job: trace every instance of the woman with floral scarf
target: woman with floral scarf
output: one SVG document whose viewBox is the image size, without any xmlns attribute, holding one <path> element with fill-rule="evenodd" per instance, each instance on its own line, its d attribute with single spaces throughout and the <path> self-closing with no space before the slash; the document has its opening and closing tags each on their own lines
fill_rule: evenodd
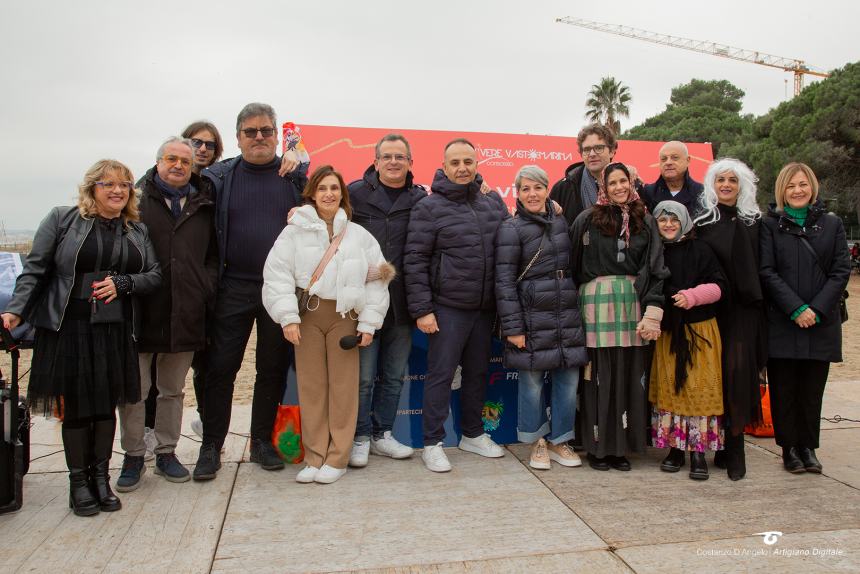
<svg viewBox="0 0 860 574">
<path fill-rule="evenodd" d="M 648 214 L 632 183 L 629 169 L 623 163 L 611 163 L 603 170 L 596 205 L 580 214 L 571 228 L 572 260 L 573 275 L 580 286 L 580 307 L 586 331 L 586 343 L 591 363 L 583 384 L 584 443 L 590 466 L 597 470 L 631 470 L 626 456 L 628 451 L 643 453 L 646 445 L 646 366 L 649 349 L 648 342 L 659 338 L 663 301 L 663 281 L 669 274 L 663 263 L 663 247 L 654 218 Z"/>
</svg>

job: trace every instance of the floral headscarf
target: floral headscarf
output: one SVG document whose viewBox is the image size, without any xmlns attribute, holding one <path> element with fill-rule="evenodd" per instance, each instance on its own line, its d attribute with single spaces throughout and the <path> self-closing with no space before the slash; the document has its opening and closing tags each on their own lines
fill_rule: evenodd
<svg viewBox="0 0 860 574">
<path fill-rule="evenodd" d="M 630 173 L 627 167 L 623 163 L 615 162 L 608 165 L 604 168 L 598 181 L 599 185 L 597 201 L 596 204 L 601 205 L 616 206 L 621 210 L 622 216 L 622 223 L 619 237 L 623 237 L 626 245 L 629 247 L 630 243 L 630 232 L 629 228 L 630 210 L 630 204 L 640 199 L 640 197 L 630 177 Z M 618 204 L 610 200 L 606 188 L 606 179 L 611 172 L 616 170 L 620 170 L 624 172 L 630 181 L 630 191 L 627 199 L 624 204 Z"/>
</svg>

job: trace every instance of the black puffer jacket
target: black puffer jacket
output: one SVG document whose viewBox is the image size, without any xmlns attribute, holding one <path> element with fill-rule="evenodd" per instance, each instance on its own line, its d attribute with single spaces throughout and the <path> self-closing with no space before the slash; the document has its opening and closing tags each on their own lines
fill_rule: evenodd
<svg viewBox="0 0 860 574">
<path fill-rule="evenodd" d="M 379 181 L 377 169 L 372 164 L 365 172 L 362 179 L 352 182 L 348 187 L 350 201 L 353 212 L 352 221 L 362 226 L 372 234 L 379 244 L 386 260 L 395 266 L 397 273 L 394 280 L 389 283 L 390 303 L 385 323 L 403 324 L 412 323 L 408 312 L 405 285 L 403 274 L 403 260 L 410 214 L 415 204 L 428 195 L 423 187 L 413 184 L 412 172 L 408 173 L 404 190 L 393 204 Z"/>
<path fill-rule="evenodd" d="M 578 366 L 588 362 L 584 335 L 578 305 L 578 291 L 570 272 L 570 241 L 565 217 L 554 214 L 551 202 L 547 201 L 547 214 L 530 214 L 518 200 L 516 216 L 501 224 L 496 240 L 496 298 L 503 336 L 526 335 L 526 346 L 522 350 L 506 342 L 504 357 L 505 367 L 529 370 L 545 370 Z M 535 258 L 539 248 L 541 253 Z"/>
<path fill-rule="evenodd" d="M 494 284 L 495 269 L 494 258 L 494 241 L 499 225 L 511 215 L 497 193 L 481 194 L 480 189 L 482 180 L 479 174 L 473 183 L 467 185 L 451 183 L 441 169 L 436 172 L 432 186 L 432 194 L 418 202 L 413 208 L 409 225 L 404 262 L 404 268 L 409 314 L 416 319 L 434 312 L 434 303 L 466 310 L 491 310 L 495 308 Z"/>
<path fill-rule="evenodd" d="M 819 204 L 809 207 L 807 219 L 803 228 L 772 205 L 762 224 L 760 234 L 760 259 L 761 277 L 766 293 L 765 297 L 769 329 L 769 358 L 809 359 L 832 362 L 841 362 L 841 322 L 838 303 L 850 277 L 850 263 L 844 227 L 839 217 L 825 212 L 823 206 Z M 808 304 L 819 317 L 820 323 L 803 330 L 791 320 L 791 315 L 804 304 Z M 805 237 L 817 254 L 817 259 L 803 244 L 800 237 Z"/>
<path fill-rule="evenodd" d="M 197 175 L 192 174 L 191 184 L 195 189 L 188 195 L 179 218 L 175 219 L 154 179 L 156 169 L 152 167 L 138 183 L 142 193 L 140 205 L 141 219 L 147 226 L 154 249 L 160 263 L 163 280 L 161 287 L 141 298 L 142 322 L 139 352 L 168 353 L 195 351 L 205 347 L 205 321 L 207 305 L 213 304 L 219 269 L 218 249 L 214 227 L 215 205 Z"/>
</svg>

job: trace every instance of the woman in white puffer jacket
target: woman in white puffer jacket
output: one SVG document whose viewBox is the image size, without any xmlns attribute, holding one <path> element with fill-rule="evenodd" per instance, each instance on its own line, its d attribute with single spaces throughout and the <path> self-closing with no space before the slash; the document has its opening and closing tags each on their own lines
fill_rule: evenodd
<svg viewBox="0 0 860 574">
<path fill-rule="evenodd" d="M 271 249 L 264 267 L 263 303 L 270 316 L 283 327 L 284 335 L 295 347 L 298 391 L 306 467 L 295 477 L 298 482 L 332 483 L 345 474 L 354 436 L 358 407 L 359 354 L 355 344 L 348 351 L 340 346 L 341 338 L 349 336 L 359 336 L 359 346 L 369 346 L 376 330 L 382 327 L 389 303 L 388 283 L 394 276 L 394 267 L 386 262 L 376 239 L 362 227 L 349 221 L 351 210 L 347 189 L 342 176 L 330 166 L 322 166 L 313 173 L 302 195 L 308 203 L 296 210 Z M 311 284 L 311 277 L 331 244 L 344 234 L 337 249 L 315 282 Z M 301 316 L 299 306 L 302 291 L 309 286 L 309 299 Z"/>
</svg>

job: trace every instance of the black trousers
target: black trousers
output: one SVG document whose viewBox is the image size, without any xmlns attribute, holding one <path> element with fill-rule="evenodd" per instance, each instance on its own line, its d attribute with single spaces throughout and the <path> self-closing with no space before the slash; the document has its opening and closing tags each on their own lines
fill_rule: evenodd
<svg viewBox="0 0 860 574">
<path fill-rule="evenodd" d="M 767 367 L 771 406 L 776 444 L 783 447 L 804 447 L 815 449 L 819 447 L 820 421 L 823 394 L 829 371 L 830 363 L 824 361 L 780 358 L 769 360 Z"/>
<path fill-rule="evenodd" d="M 278 406 L 284 393 L 288 369 L 291 362 L 292 346 L 285 340 L 281 327 L 270 318 L 261 301 L 262 282 L 222 278 L 217 295 L 208 352 L 202 416 L 204 431 L 203 443 L 222 446 L 229 429 L 235 377 L 240 368 L 251 332 L 255 322 L 257 327 L 256 362 L 256 375 L 252 405 L 250 434 L 252 439 L 270 440 Z"/>
<path fill-rule="evenodd" d="M 444 425 L 449 413 L 452 380 L 457 366 L 461 365 L 460 416 L 460 428 L 464 436 L 474 438 L 484 433 L 482 418 L 491 348 L 491 336 L 494 311 L 462 310 L 436 304 L 435 315 L 440 332 L 428 336 L 427 371 L 424 387 L 422 423 L 425 446 L 434 445 L 443 440 L 445 435 Z"/>
</svg>

